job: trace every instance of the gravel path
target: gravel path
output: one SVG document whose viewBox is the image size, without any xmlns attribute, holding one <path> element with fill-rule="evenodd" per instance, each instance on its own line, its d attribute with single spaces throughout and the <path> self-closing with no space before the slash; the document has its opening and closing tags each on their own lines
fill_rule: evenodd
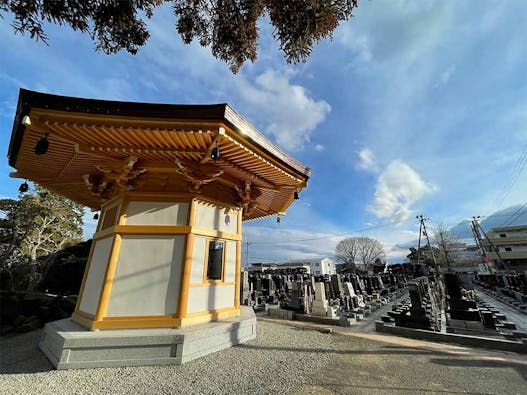
<svg viewBox="0 0 527 395">
<path fill-rule="evenodd" d="M 34 332 L 0 341 L 0 395 L 30 394 L 157 394 L 278 394 L 287 393 L 295 395 L 318 394 L 380 394 L 384 395 L 405 394 L 525 394 L 527 379 L 527 361 L 524 355 L 486 351 L 381 335 L 346 331 L 341 334 L 328 334 L 259 320 L 257 325 L 258 337 L 254 341 L 198 359 L 182 366 L 161 366 L 55 371 L 37 347 L 40 331 Z"/>
<path fill-rule="evenodd" d="M 328 365 L 336 347 L 335 336 L 327 334 L 264 322 L 258 322 L 257 328 L 258 334 L 257 339 L 236 347 L 198 359 L 181 366 L 161 366 L 89 369 L 61 371 L 53 370 L 50 364 L 37 347 L 40 331 L 33 332 L 0 342 L 0 394 L 170 394 L 178 393 L 189 394 L 199 393 L 208 394 L 247 394 L 282 393 L 300 385 L 309 385 L 315 372 Z"/>
<path fill-rule="evenodd" d="M 523 314 L 504 303 L 496 299 L 492 296 L 488 294 L 483 291 L 478 291 L 477 296 L 499 310 L 503 314 L 507 317 L 507 321 L 511 321 L 515 323 L 518 329 L 527 332 L 527 315 Z"/>
<path fill-rule="evenodd" d="M 369 316 L 348 328 L 350 332 L 369 333 L 375 333 L 375 321 L 380 319 L 381 316 L 387 314 L 387 312 L 392 310 L 393 303 L 388 303 L 388 304 L 371 313 Z M 395 304 L 401 302 L 401 300 L 405 299 L 409 297 L 407 290 L 395 299 Z"/>
</svg>

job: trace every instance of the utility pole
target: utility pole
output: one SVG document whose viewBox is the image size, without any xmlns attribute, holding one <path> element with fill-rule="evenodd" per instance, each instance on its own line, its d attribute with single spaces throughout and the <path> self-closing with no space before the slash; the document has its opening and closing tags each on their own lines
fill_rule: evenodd
<svg viewBox="0 0 527 395">
<path fill-rule="evenodd" d="M 480 235 L 478 220 L 482 217 L 480 216 L 473 216 L 471 222 L 470 220 L 471 229 L 476 245 L 485 261 L 485 263 L 491 273 L 492 273 L 492 269 L 489 264 L 488 266 L 489 261 L 488 260 L 489 258 L 487 252 L 484 247 L 483 244 L 481 234 Z"/>
<path fill-rule="evenodd" d="M 423 228 L 423 232 L 427 240 L 427 244 L 431 253 L 434 266 L 437 272 L 439 273 L 439 268 L 433 251 L 429 238 L 425 222 L 429 220 L 428 218 L 423 218 L 422 214 L 420 217 L 420 220 L 421 218 Z"/>
<path fill-rule="evenodd" d="M 445 300 L 446 302 L 445 288 L 442 274 L 440 272 L 438 264 L 436 260 L 434 252 L 432 248 L 426 227 L 426 221 L 430 220 L 420 215 L 415 217 L 419 219 L 419 220 L 423 229 L 423 234 L 426 238 L 428 247 L 430 251 L 436 273 L 435 272 L 434 280 L 437 284 L 439 288 L 439 305 L 441 309 L 441 322 L 440 326 L 441 332 L 444 332 L 446 327 Z"/>
<path fill-rule="evenodd" d="M 491 251 L 495 252 L 498 258 L 497 261 L 499 261 L 501 265 L 504 270 L 508 270 L 504 260 L 499 252 L 498 248 L 492 243 L 490 239 L 477 220 L 474 220 L 474 223 L 478 232 L 480 231 L 484 236 L 486 241 L 490 247 Z"/>
<path fill-rule="evenodd" d="M 477 226 L 478 220 L 481 216 L 473 216 L 471 221 L 470 221 L 472 233 L 477 246 L 482 255 L 486 258 L 487 255 L 482 243 L 482 240 L 478 225 Z"/>
<path fill-rule="evenodd" d="M 434 265 L 435 270 L 439 273 L 439 269 L 435 257 L 428 235 L 425 222 L 429 220 L 428 218 L 424 218 L 423 215 L 418 215 L 417 214 L 416 219 L 418 219 L 420 223 L 419 239 L 418 246 L 418 264 L 419 262 L 420 255 L 421 235 L 423 235 L 426 237 L 429 250 L 431 254 Z"/>
<path fill-rule="evenodd" d="M 249 267 L 249 247 L 250 243 L 248 242 L 246 242 L 246 267 Z"/>
<path fill-rule="evenodd" d="M 417 258 L 417 264 L 419 264 L 420 260 L 420 248 L 421 244 L 422 226 L 423 224 L 421 220 L 420 222 L 419 236 L 418 241 Z M 419 219 L 419 216 L 416 215 L 416 219 Z"/>
</svg>

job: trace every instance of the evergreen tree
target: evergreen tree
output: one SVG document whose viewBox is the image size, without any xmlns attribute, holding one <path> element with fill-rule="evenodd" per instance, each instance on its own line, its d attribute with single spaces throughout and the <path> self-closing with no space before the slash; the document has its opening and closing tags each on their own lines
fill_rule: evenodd
<svg viewBox="0 0 527 395">
<path fill-rule="evenodd" d="M 82 230 L 84 210 L 83 206 L 37 186 L 34 192 L 21 196 L 19 200 L 7 199 L 0 199 L 0 212 L 4 213 L 0 223 L 0 241 L 1 245 L 0 258 L 0 265 L 6 269 L 18 263 L 24 262 L 35 263 L 39 257 L 52 254 L 69 245 L 79 242 L 82 238 Z"/>
<path fill-rule="evenodd" d="M 322 39 L 329 38 L 341 22 L 350 18 L 354 9 L 358 6 L 358 0 L 156 0 L 100 1 L 78 0 L 59 1 L 25 0 L 0 0 L 0 17 L 5 13 L 11 13 L 14 17 L 13 26 L 16 33 L 28 34 L 33 38 L 46 42 L 47 38 L 42 23 L 47 22 L 68 25 L 74 30 L 89 34 L 95 42 L 96 49 L 109 54 L 124 50 L 134 54 L 145 44 L 149 37 L 147 26 L 142 17 L 151 18 L 155 8 L 164 3 L 170 3 L 177 20 L 177 31 L 187 45 L 196 39 L 202 46 L 210 46 L 213 56 L 227 63 L 235 74 L 246 60 L 255 61 L 257 56 L 258 20 L 266 14 L 275 29 L 274 36 L 289 63 L 305 62 L 311 53 L 313 45 Z"/>
</svg>

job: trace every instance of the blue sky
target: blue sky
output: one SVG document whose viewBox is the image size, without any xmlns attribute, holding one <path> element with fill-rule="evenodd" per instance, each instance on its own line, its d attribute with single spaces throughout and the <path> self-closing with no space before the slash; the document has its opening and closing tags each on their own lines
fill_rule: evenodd
<svg viewBox="0 0 527 395">
<path fill-rule="evenodd" d="M 125 53 L 110 56 L 94 52 L 90 38 L 63 27 L 48 27 L 49 46 L 13 33 L 8 15 L 0 23 L 0 145 L 7 151 L 19 87 L 57 94 L 115 100 L 176 103 L 210 103 L 227 102 L 271 139 L 314 170 L 310 183 L 279 224 L 273 218 L 245 223 L 244 240 L 250 242 L 250 261 L 308 258 L 332 255 L 337 242 L 345 236 L 362 234 L 381 240 L 390 260 L 396 261 L 407 253 L 405 243 L 416 238 L 418 226 L 414 215 L 422 213 L 431 218 L 431 226 L 441 222 L 451 227 L 473 215 L 486 215 L 515 206 L 500 214 L 505 222 L 527 199 L 527 176 L 522 155 L 527 153 L 527 3 L 522 0 L 466 2 L 437 0 L 401 1 L 362 0 L 353 19 L 340 25 L 332 40 L 317 44 L 307 64 L 287 65 L 272 37 L 272 27 L 262 20 L 258 61 L 244 66 L 238 75 L 232 75 L 226 65 L 214 59 L 207 48 L 183 45 L 175 29 L 175 19 L 167 7 L 159 8 L 150 22 L 151 39 L 136 56 Z M 7 158 L 0 163 L 0 195 L 14 198 L 20 181 L 10 179 Z M 91 216 L 87 216 L 86 235 L 94 231 Z"/>
</svg>

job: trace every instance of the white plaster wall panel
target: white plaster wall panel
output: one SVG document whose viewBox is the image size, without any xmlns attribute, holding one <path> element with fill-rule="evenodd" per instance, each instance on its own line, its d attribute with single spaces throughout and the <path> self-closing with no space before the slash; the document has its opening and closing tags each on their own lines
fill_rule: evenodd
<svg viewBox="0 0 527 395">
<path fill-rule="evenodd" d="M 166 225 L 170 226 L 183 225 L 188 225 L 188 211 L 189 207 L 188 203 L 162 202 L 131 201 L 128 206 L 126 220 L 126 225 Z"/>
<path fill-rule="evenodd" d="M 123 237 L 106 316 L 111 317 L 124 316 L 164 315 L 176 314 L 178 304 L 182 263 L 185 243 L 185 236 L 137 235 Z"/>
<path fill-rule="evenodd" d="M 191 287 L 189 290 L 188 313 L 194 313 L 231 307 L 234 307 L 234 301 L 235 285 L 220 285 L 214 286 L 210 286 L 202 287 Z"/>
<path fill-rule="evenodd" d="M 220 222 L 220 229 L 218 230 L 225 232 L 234 234 L 238 233 L 238 224 L 237 211 L 231 210 L 226 213 L 225 209 L 217 209 L 220 219 L 219 224 Z"/>
<path fill-rule="evenodd" d="M 232 241 L 227 241 L 226 251 L 225 276 L 225 282 L 235 282 L 236 266 L 236 242 Z"/>
<path fill-rule="evenodd" d="M 94 242 L 95 244 L 89 269 L 82 297 L 81 303 L 79 307 L 80 311 L 90 314 L 95 314 L 98 305 L 100 294 L 110 255 L 113 241 L 113 237 L 108 237 Z"/>
<path fill-rule="evenodd" d="M 192 259 L 191 272 L 190 279 L 190 283 L 203 283 L 203 278 L 204 272 L 206 245 L 207 247 L 206 237 L 194 236 L 193 252 Z"/>
<path fill-rule="evenodd" d="M 201 203 L 198 203 L 197 207 L 196 222 L 196 226 L 200 228 L 216 230 L 236 234 L 237 232 L 237 212 L 233 210 L 228 211 L 224 208 L 219 208 L 214 206 Z"/>
</svg>

